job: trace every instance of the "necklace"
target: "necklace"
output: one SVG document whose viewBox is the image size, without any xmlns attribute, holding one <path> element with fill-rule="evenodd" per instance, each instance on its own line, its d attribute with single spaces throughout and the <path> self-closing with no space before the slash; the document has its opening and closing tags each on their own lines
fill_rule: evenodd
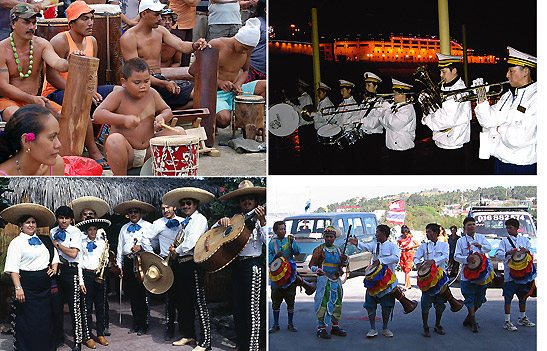
<svg viewBox="0 0 547 351">
<path fill-rule="evenodd" d="M 22 173 L 18 159 L 18 157 L 16 154 L 15 158 L 16 166 L 18 171 L 20 175 L 24 175 Z"/>
<path fill-rule="evenodd" d="M 33 66 L 33 41 L 31 38 L 30 42 L 29 59 L 29 63 L 28 72 L 25 74 L 22 73 L 22 68 L 20 65 L 20 61 L 18 55 L 16 51 L 17 51 L 13 37 L 13 33 L 10 33 L 10 40 L 13 52 L 14 57 L 17 64 L 20 77 L 24 78 L 28 78 L 31 75 Z"/>
</svg>

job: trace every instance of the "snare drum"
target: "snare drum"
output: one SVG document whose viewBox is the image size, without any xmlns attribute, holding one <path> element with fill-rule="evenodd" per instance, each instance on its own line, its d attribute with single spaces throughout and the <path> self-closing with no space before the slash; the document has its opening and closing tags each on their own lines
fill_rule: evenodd
<svg viewBox="0 0 547 351">
<path fill-rule="evenodd" d="M 337 144 L 338 139 L 342 136 L 343 132 L 340 126 L 328 124 L 323 126 L 317 130 L 318 141 L 322 144 L 327 145 L 333 145 Z"/>
<path fill-rule="evenodd" d="M 37 21 L 36 35 L 41 37 L 49 41 L 57 34 L 61 32 L 67 31 L 69 30 L 67 18 L 51 18 L 49 19 L 41 19 Z"/>
<path fill-rule="evenodd" d="M 98 73 L 98 85 L 113 84 L 120 84 L 122 62 L 122 58 L 120 42 L 120 38 L 122 34 L 121 15 L 121 10 L 119 5 L 100 4 L 90 5 L 88 6 L 95 10 L 92 34 L 96 39 L 98 48 L 97 52 L 100 63 Z"/>
<path fill-rule="evenodd" d="M 152 169 L 155 176 L 196 176 L 197 174 L 199 156 L 198 147 L 199 138 L 188 135 L 171 135 L 167 136 L 157 137 L 150 139 L 153 160 L 152 165 Z"/>
<path fill-rule="evenodd" d="M 276 136 L 280 137 L 284 137 L 289 135 L 295 132 L 298 127 L 299 119 L 298 113 L 288 104 L 281 103 L 273 106 L 269 109 L 269 132 Z"/>
<path fill-rule="evenodd" d="M 242 128 L 244 138 L 250 139 L 254 139 L 255 135 L 246 135 L 246 127 L 249 125 L 254 125 L 257 131 L 260 129 L 264 130 L 265 101 L 263 97 L 258 95 L 250 95 L 245 94 L 234 97 L 235 104 L 234 119 L 234 123 L 232 124 L 233 134 L 234 135 L 237 128 Z"/>
<path fill-rule="evenodd" d="M 339 144 L 341 148 L 346 148 L 351 146 L 360 140 L 361 136 L 360 132 L 360 128 L 355 127 L 345 131 L 340 137 L 338 141 Z"/>
</svg>

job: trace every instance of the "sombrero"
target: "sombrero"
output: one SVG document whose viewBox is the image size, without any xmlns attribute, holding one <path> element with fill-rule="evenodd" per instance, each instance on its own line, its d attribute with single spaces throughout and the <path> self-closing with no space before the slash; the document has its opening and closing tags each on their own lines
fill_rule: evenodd
<svg viewBox="0 0 547 351">
<path fill-rule="evenodd" d="M 172 286 L 174 279 L 173 273 L 166 261 L 156 254 L 149 252 L 143 252 L 140 256 L 141 264 L 144 274 L 143 284 L 148 291 L 155 294 L 161 294 L 167 291 Z"/>
<path fill-rule="evenodd" d="M 214 195 L 209 192 L 199 188 L 191 187 L 180 188 L 174 189 L 165 194 L 162 199 L 163 203 L 173 207 L 180 207 L 179 201 L 185 198 L 189 198 L 198 200 L 200 205 L 206 204 L 214 199 Z"/>
<path fill-rule="evenodd" d="M 47 208 L 41 205 L 30 203 L 22 203 L 7 208 L 0 212 L 0 216 L 7 222 L 17 225 L 19 225 L 18 221 L 21 217 L 25 215 L 29 215 L 35 218 L 37 223 L 37 227 L 48 227 L 52 226 L 55 222 L 55 216 L 53 212 Z"/>
<path fill-rule="evenodd" d="M 107 213 L 110 208 L 108 204 L 103 200 L 97 197 L 93 196 L 83 196 L 72 201 L 69 205 L 74 211 L 75 219 L 78 221 L 82 220 L 81 213 L 86 208 L 93 209 L 96 213 L 97 219 L 103 216 Z"/>
<path fill-rule="evenodd" d="M 266 187 L 258 187 L 254 186 L 252 182 L 248 180 L 243 180 L 239 185 L 237 189 L 221 196 L 218 200 L 230 200 L 238 197 L 244 195 L 251 194 L 255 194 L 262 197 L 265 197 L 266 191 Z"/>
<path fill-rule="evenodd" d="M 114 211 L 117 213 L 124 215 L 131 209 L 135 208 L 139 209 L 144 213 L 152 213 L 156 211 L 155 207 L 145 202 L 140 201 L 135 199 L 132 200 L 123 202 L 114 207 Z"/>
<path fill-rule="evenodd" d="M 104 229 L 110 226 L 111 224 L 110 220 L 97 218 L 95 219 L 91 219 L 80 222 L 75 225 L 77 228 L 83 231 L 87 230 L 89 227 L 94 226 L 98 228 L 102 228 Z"/>
</svg>

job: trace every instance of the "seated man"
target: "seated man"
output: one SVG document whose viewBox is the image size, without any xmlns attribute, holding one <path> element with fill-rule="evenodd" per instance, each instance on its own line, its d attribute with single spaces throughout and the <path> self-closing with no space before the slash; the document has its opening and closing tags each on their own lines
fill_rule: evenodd
<svg viewBox="0 0 547 351">
<path fill-rule="evenodd" d="M 150 156 L 149 141 L 154 135 L 154 129 L 160 129 L 162 125 L 171 120 L 172 112 L 156 90 L 150 88 L 150 68 L 144 60 L 137 57 L 127 61 L 122 68 L 121 87 L 116 87 L 113 91 L 94 112 L 93 117 L 99 123 L 107 123 L 111 125 L 111 132 L 105 143 L 106 154 L 114 175 L 126 175 L 128 169 L 135 167 L 141 167 Z M 165 130 L 155 134 L 158 136 L 176 134 L 174 131 Z M 179 134 L 186 134 L 182 128 L 178 127 Z"/>
<path fill-rule="evenodd" d="M 34 36 L 36 29 L 36 17 L 41 16 L 39 12 L 35 12 L 31 6 L 25 3 L 19 3 L 10 10 L 10 20 L 12 31 L 9 38 L 0 41 L 0 97 L 0 109 L 4 121 L 8 121 L 14 112 L 24 105 L 35 104 L 46 107 L 52 111 L 54 115 L 60 110 L 60 106 L 41 96 L 37 96 L 40 86 L 40 69 L 44 61 L 59 72 L 68 72 L 68 61 L 58 56 L 49 42 L 42 38 Z"/>
<path fill-rule="evenodd" d="M 161 67 L 180 67 L 182 59 L 182 53 L 165 43 L 163 43 L 161 49 Z M 160 25 L 164 27 L 171 33 L 172 27 L 177 22 L 178 16 L 172 9 L 166 8 L 161 11 L 161 18 Z"/>
<path fill-rule="evenodd" d="M 256 18 L 252 18 L 247 21 L 245 26 L 239 29 L 238 33 L 234 37 L 226 38 L 219 38 L 211 40 L 210 45 L 219 49 L 218 85 L 216 114 L 216 126 L 223 128 L 229 125 L 231 120 L 231 114 L 234 98 L 236 94 L 247 93 L 259 95 L 265 98 L 266 94 L 266 80 L 253 81 L 245 84 L 242 83 L 247 79 L 250 62 L 250 57 L 254 47 L 258 44 L 260 37 L 260 21 Z M 188 72 L 192 75 L 195 75 L 195 65 L 191 65 Z"/>
</svg>

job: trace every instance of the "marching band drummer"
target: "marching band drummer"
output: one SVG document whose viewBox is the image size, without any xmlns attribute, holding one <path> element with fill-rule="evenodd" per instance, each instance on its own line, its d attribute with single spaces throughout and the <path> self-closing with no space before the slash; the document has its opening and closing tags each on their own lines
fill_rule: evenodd
<svg viewBox="0 0 547 351">
<path fill-rule="evenodd" d="M 411 169 L 410 165 L 413 163 L 413 156 L 414 140 L 416 132 L 416 113 L 413 105 L 409 102 L 406 94 L 410 92 L 413 86 L 392 78 L 394 97 L 394 104 L 384 110 L 378 119 L 381 126 L 386 129 L 386 135 L 385 144 L 388 150 L 388 163 L 386 167 L 388 174 L 395 174 L 399 173 L 401 169 Z"/>
<path fill-rule="evenodd" d="M 486 152 L 496 158 L 495 169 L 495 174 L 537 174 L 537 164 L 536 138 L 537 130 L 537 109 L 536 100 L 537 84 L 534 80 L 535 72 L 537 65 L 537 58 L 519 51 L 511 47 L 506 47 L 509 51 L 507 76 L 511 87 L 500 99 L 495 105 L 491 106 L 486 101 L 485 88 L 480 89 L 479 97 L 475 111 L 478 120 L 488 138 L 481 138 L 481 153 Z"/>
<path fill-rule="evenodd" d="M 441 172 L 449 172 L 466 173 L 466 164 L 464 148 L 464 144 L 470 141 L 471 126 L 470 123 L 472 117 L 471 102 L 458 102 L 453 99 L 448 99 L 442 102 L 441 108 L 431 114 L 423 116 L 422 123 L 430 128 L 433 132 L 433 139 L 437 147 L 435 160 L 443 171 Z M 461 56 L 446 55 L 437 53 L 438 61 L 438 66 L 440 70 L 440 76 L 443 81 L 441 89 L 444 92 L 466 88 L 465 84 L 459 75 L 461 65 L 460 64 Z M 461 165 L 461 167 L 452 167 L 454 164 Z"/>
<path fill-rule="evenodd" d="M 255 186 L 248 180 L 244 180 L 239 184 L 237 189 L 221 196 L 218 200 L 233 200 L 239 204 L 240 213 L 247 213 L 254 209 L 257 218 L 255 225 L 248 242 L 237 258 L 230 264 L 232 268 L 232 302 L 238 349 L 240 351 L 257 350 L 264 347 L 265 336 L 261 333 L 265 332 L 265 293 L 262 286 L 265 274 L 265 260 L 261 259 L 262 247 L 266 241 L 266 233 L 264 229 L 266 225 L 266 212 L 264 207 L 260 205 L 258 201 L 266 197 L 266 188 Z M 229 217 L 222 217 L 215 226 L 219 225 L 225 227 L 230 225 Z"/>
<path fill-rule="evenodd" d="M 207 204 L 214 199 L 214 195 L 202 189 L 191 187 L 185 187 L 172 190 L 163 196 L 162 212 L 165 205 L 171 208 L 180 208 L 184 213 L 185 218 L 174 219 L 181 222 L 176 228 L 171 227 L 175 232 L 175 236 L 182 230 L 181 236 L 176 243 L 173 237 L 168 244 L 165 239 L 163 246 L 160 235 L 160 246 L 163 256 L 165 244 L 169 245 L 167 253 L 171 252 L 173 259 L 171 266 L 174 276 L 174 284 L 168 292 L 168 300 L 176 305 L 179 316 L 179 329 L 182 335 L 180 340 L 173 342 L 173 346 L 181 346 L 191 343 L 196 343 L 196 333 L 194 324 L 195 316 L 197 312 L 200 329 L 199 338 L 193 351 L 204 351 L 211 348 L 211 332 L 210 319 L 204 291 L 204 273 L 200 266 L 194 262 L 193 257 L 195 244 L 198 240 L 208 229 L 207 218 L 197 210 L 198 206 Z M 167 220 L 165 216 L 153 223 L 155 229 L 167 228 L 173 225 L 173 219 Z M 174 325 L 174 305 L 168 324 L 167 336 L 172 338 Z"/>
<path fill-rule="evenodd" d="M 100 265 L 104 263 L 103 270 L 108 265 L 109 255 L 108 251 L 105 252 L 106 242 L 103 237 L 98 237 L 98 230 L 101 229 L 104 233 L 104 229 L 110 226 L 110 221 L 103 219 L 90 219 L 77 223 L 76 227 L 87 234 L 87 238 L 82 240 L 80 262 L 78 269 L 79 280 L 81 289 L 85 295 L 85 299 L 87 316 L 87 326 L 89 335 L 92 335 L 92 315 L 93 307 L 95 307 L 96 327 L 96 334 L 98 343 L 105 346 L 109 344 L 104 336 L 105 322 L 105 315 L 106 286 L 105 281 L 100 282 L 96 280 L 97 276 L 96 272 Z M 106 260 L 106 262 L 101 262 L 101 259 Z"/>
<path fill-rule="evenodd" d="M 145 240 L 152 234 L 152 224 L 142 219 L 143 213 L 151 213 L 155 212 L 155 208 L 149 204 L 141 201 L 135 200 L 122 202 L 113 208 L 115 212 L 122 215 L 128 215 L 130 222 L 124 224 L 120 230 L 118 241 L 116 262 L 121 271 L 121 276 L 126 293 L 130 300 L 131 307 L 131 311 L 133 318 L 133 327 L 127 332 L 130 334 L 137 333 L 139 336 L 147 333 L 149 326 L 147 318 L 148 316 L 148 307 L 145 287 L 142 283 L 136 276 L 137 265 L 136 264 L 136 255 L 142 251 L 152 251 L 146 244 L 149 240 Z"/>
<path fill-rule="evenodd" d="M 468 258 L 471 253 L 476 252 L 483 254 L 487 253 L 493 248 L 483 234 L 476 233 L 476 225 L 473 217 L 466 217 L 463 222 L 465 235 L 458 239 L 454 256 L 454 259 L 463 265 L 461 270 L 460 283 L 461 292 L 465 299 L 464 302 L 468 309 L 468 313 L 462 325 L 471 327 L 473 333 L 478 333 L 478 325 L 475 317 L 477 309 L 481 307 L 486 300 L 486 294 L 487 284 L 476 284 L 469 281 L 464 274 L 464 268 L 468 263 Z"/>
</svg>

